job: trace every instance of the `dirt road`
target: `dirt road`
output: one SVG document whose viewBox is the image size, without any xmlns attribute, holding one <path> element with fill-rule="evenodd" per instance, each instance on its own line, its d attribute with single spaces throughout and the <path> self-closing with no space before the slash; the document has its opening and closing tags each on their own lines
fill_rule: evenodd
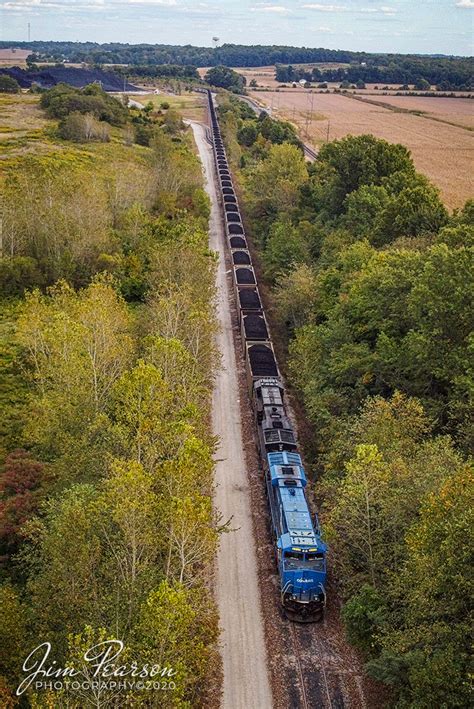
<svg viewBox="0 0 474 709">
<path fill-rule="evenodd" d="M 271 709 L 273 703 L 267 669 L 267 659 L 260 602 L 255 544 L 252 525 L 250 493 L 244 456 L 236 362 L 232 329 L 225 261 L 225 245 L 222 221 L 218 201 L 213 159 L 211 148 L 207 141 L 204 126 L 191 122 L 206 178 L 206 188 L 211 200 L 210 247 L 220 255 L 217 278 L 218 292 L 218 317 L 220 325 L 218 344 L 222 357 L 222 368 L 217 377 L 213 400 L 213 431 L 220 439 L 220 446 L 217 453 L 215 506 L 226 520 L 232 517 L 231 527 L 236 530 L 222 536 L 218 555 L 216 592 L 222 632 L 221 639 L 224 679 L 222 709 Z"/>
</svg>

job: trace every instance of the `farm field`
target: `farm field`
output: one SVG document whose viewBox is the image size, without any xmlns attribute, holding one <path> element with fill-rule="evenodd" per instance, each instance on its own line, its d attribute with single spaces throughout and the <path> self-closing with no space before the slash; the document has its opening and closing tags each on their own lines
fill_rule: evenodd
<svg viewBox="0 0 474 709">
<path fill-rule="evenodd" d="M 369 133 L 392 142 L 403 143 L 411 152 L 417 169 L 428 176 L 440 189 L 444 201 L 449 208 L 461 207 L 474 193 L 473 168 L 474 150 L 474 134 L 466 128 L 440 123 L 415 114 L 401 113 L 359 100 L 355 100 L 342 95 L 287 91 L 281 90 L 273 93 L 249 92 L 253 99 L 269 107 L 273 106 L 273 114 L 297 124 L 304 139 L 316 147 L 326 141 L 329 127 L 329 139 L 338 139 L 350 134 L 357 135 Z M 446 109 L 438 103 L 436 110 L 440 116 L 458 115 L 451 112 L 466 110 L 457 105 L 466 103 L 462 100 L 448 99 Z M 387 97 L 387 103 L 393 102 L 393 97 Z M 439 102 L 445 99 L 426 99 Z M 425 99 L 417 98 L 418 102 Z"/>
<path fill-rule="evenodd" d="M 418 111 L 435 118 L 470 128 L 474 128 L 474 99 L 468 99 L 444 98 L 416 96 L 385 96 L 383 95 L 370 97 L 378 102 L 397 108 L 405 109 L 409 111 Z"/>
</svg>

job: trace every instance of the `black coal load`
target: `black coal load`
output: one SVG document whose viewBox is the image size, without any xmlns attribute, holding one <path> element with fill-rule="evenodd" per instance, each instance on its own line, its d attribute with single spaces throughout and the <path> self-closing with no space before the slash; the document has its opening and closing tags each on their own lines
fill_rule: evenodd
<svg viewBox="0 0 474 709">
<path fill-rule="evenodd" d="M 268 340 L 268 330 L 263 315 L 258 313 L 251 313 L 244 316 L 243 321 L 246 339 L 253 340 Z"/>
<path fill-rule="evenodd" d="M 257 377 L 269 377 L 278 376 L 278 371 L 274 355 L 272 349 L 266 345 L 255 344 L 248 347 L 248 354 L 252 376 Z"/>
<path fill-rule="evenodd" d="M 239 289 L 239 301 L 241 309 L 246 310 L 260 310 L 262 307 L 260 298 L 258 292 L 256 288 L 245 288 Z"/>
<path fill-rule="evenodd" d="M 249 254 L 244 251 L 238 251 L 232 253 L 232 257 L 234 265 L 250 265 L 250 262 L 251 263 Z"/>
</svg>

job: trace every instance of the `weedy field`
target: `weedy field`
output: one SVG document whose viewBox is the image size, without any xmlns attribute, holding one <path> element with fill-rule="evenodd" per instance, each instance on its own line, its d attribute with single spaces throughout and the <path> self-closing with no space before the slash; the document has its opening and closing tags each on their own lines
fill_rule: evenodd
<svg viewBox="0 0 474 709">
<path fill-rule="evenodd" d="M 20 152 L 28 152 L 28 146 L 35 143 L 35 152 L 48 151 L 48 146 L 44 129 L 52 122 L 47 120 L 39 106 L 39 99 L 37 95 L 26 94 L 0 95 L 0 150 L 2 158 L 7 158 Z"/>
<path fill-rule="evenodd" d="M 163 103 L 167 103 L 169 107 L 179 111 L 183 118 L 204 122 L 206 118 L 205 100 L 202 94 L 188 93 L 177 95 L 170 94 L 163 92 L 159 94 L 150 93 L 145 95 L 141 94 L 134 95 L 130 94 L 130 98 L 139 103 L 145 105 L 151 101 L 157 109 Z"/>
<path fill-rule="evenodd" d="M 299 127 L 301 135 L 310 143 L 317 147 L 328 140 L 341 138 L 348 134 L 357 135 L 369 133 L 392 142 L 404 144 L 411 152 L 417 169 L 428 176 L 440 189 L 443 201 L 451 208 L 462 206 L 468 198 L 472 197 L 474 185 L 472 170 L 474 152 L 474 134 L 471 130 L 472 120 L 468 109 L 473 105 L 469 99 L 452 99 L 420 97 L 377 97 L 377 101 L 383 99 L 397 107 L 404 107 L 402 101 L 410 101 L 406 106 L 409 110 L 426 111 L 426 115 L 400 112 L 364 101 L 337 94 L 314 93 L 289 89 L 276 92 L 250 92 L 251 97 L 270 108 L 275 116 L 292 121 Z M 437 120 L 430 120 L 429 110 Z M 439 122 L 439 118 L 448 122 Z"/>
</svg>

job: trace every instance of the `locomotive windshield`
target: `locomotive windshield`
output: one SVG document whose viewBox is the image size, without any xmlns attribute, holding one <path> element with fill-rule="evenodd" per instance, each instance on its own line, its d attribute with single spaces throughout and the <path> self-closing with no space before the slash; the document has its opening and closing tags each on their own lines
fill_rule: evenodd
<svg viewBox="0 0 474 709">
<path fill-rule="evenodd" d="M 314 570 L 320 571 L 324 571 L 324 555 L 320 553 L 306 553 L 306 566 Z"/>
<path fill-rule="evenodd" d="M 290 550 L 284 552 L 284 565 L 286 570 L 305 568 L 317 571 L 324 571 L 324 555 L 320 553 L 308 552 L 306 553 Z"/>
</svg>

